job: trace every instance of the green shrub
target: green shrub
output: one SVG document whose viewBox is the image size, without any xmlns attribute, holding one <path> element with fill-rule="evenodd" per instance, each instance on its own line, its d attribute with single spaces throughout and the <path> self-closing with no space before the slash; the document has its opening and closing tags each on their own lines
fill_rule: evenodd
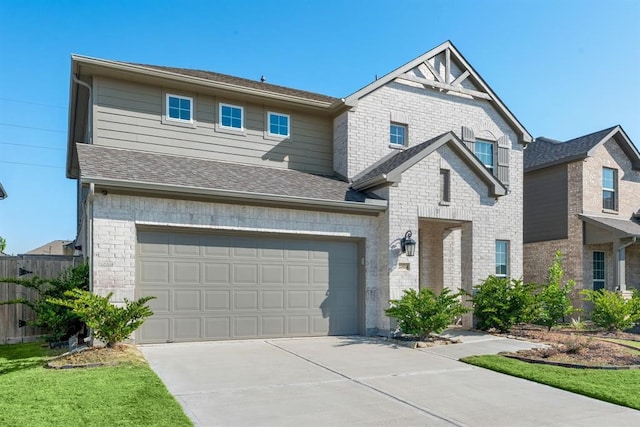
<svg viewBox="0 0 640 427">
<path fill-rule="evenodd" d="M 483 283 L 474 287 L 475 292 L 472 299 L 474 306 L 474 314 L 478 321 L 478 328 L 484 330 L 494 328 L 507 333 L 514 324 L 531 321 L 533 317 L 535 306 L 535 299 L 532 286 L 523 284 L 522 280 L 489 276 Z"/>
<path fill-rule="evenodd" d="M 384 311 L 388 316 L 397 319 L 400 330 L 404 333 L 417 336 L 424 340 L 431 333 L 439 333 L 453 323 L 455 319 L 468 311 L 461 303 L 460 298 L 464 293 L 462 291 L 454 293 L 445 288 L 438 296 L 430 289 L 423 288 L 418 292 L 414 289 L 405 290 L 402 299 L 390 301 L 391 307 Z"/>
<path fill-rule="evenodd" d="M 633 296 L 630 300 L 625 300 L 621 293 L 611 291 L 604 289 L 598 290 L 583 290 L 582 293 L 585 300 L 593 303 L 593 309 L 591 315 L 592 320 L 595 325 L 611 331 L 628 329 L 632 327 L 640 321 L 640 293 L 636 290 L 633 291 Z"/>
<path fill-rule="evenodd" d="M 93 331 L 96 337 L 106 343 L 107 347 L 112 347 L 126 338 L 143 324 L 145 320 L 153 314 L 152 310 L 144 304 L 156 297 L 150 296 L 143 297 L 135 301 L 124 300 L 124 307 L 119 307 L 110 303 L 111 293 L 106 296 L 100 296 L 84 290 L 75 289 L 65 292 L 67 299 L 49 299 L 52 303 L 71 308 Z"/>
<path fill-rule="evenodd" d="M 59 276 L 53 279 L 43 279 L 36 276 L 27 279 L 13 278 L 0 278 L 0 282 L 4 282 L 16 285 L 20 285 L 38 291 L 38 297 L 33 301 L 23 298 L 0 302 L 0 305 L 7 304 L 23 304 L 33 309 L 36 316 L 35 321 L 29 322 L 30 326 L 43 328 L 47 334 L 44 338 L 50 342 L 65 340 L 81 331 L 84 325 L 80 318 L 71 308 L 51 303 L 49 299 L 53 298 L 64 299 L 67 291 L 74 289 L 81 289 L 88 290 L 89 284 L 89 269 L 87 264 L 82 264 L 62 271 Z"/>
<path fill-rule="evenodd" d="M 562 256 L 560 251 L 556 252 L 554 261 L 548 271 L 547 281 L 541 288 L 536 296 L 536 314 L 535 323 L 546 326 L 549 330 L 565 317 L 573 313 L 574 309 L 570 295 L 571 291 L 575 285 L 574 281 L 570 280 L 563 285 L 562 280 L 564 275 L 564 271 L 562 265 Z"/>
</svg>

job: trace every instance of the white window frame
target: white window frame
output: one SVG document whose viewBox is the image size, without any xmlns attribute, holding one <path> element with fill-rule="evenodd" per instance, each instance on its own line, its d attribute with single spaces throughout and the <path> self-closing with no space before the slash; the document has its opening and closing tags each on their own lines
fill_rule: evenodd
<svg viewBox="0 0 640 427">
<path fill-rule="evenodd" d="M 186 96 L 170 93 L 166 93 L 165 100 L 165 120 L 170 122 L 194 124 L 195 106 L 193 97 Z M 175 118 L 171 117 L 169 113 L 170 109 L 170 98 L 175 98 L 185 100 L 189 100 L 190 104 L 190 117 L 188 120 L 179 118 Z"/>
<path fill-rule="evenodd" d="M 489 170 L 493 173 L 496 169 L 496 142 L 492 141 L 480 139 L 476 139 L 474 145 L 474 153 L 480 162 Z M 478 156 L 477 151 L 478 144 L 484 144 L 488 145 L 492 147 L 492 164 L 490 165 L 485 164 L 483 160 Z"/>
<path fill-rule="evenodd" d="M 592 289 L 596 291 L 596 283 L 601 284 L 601 287 L 598 287 L 598 289 L 606 289 L 606 255 L 604 251 L 593 251 L 592 256 Z M 602 271 L 602 279 L 598 278 L 597 280 L 595 277 L 596 269 L 595 267 L 596 259 L 596 254 L 602 254 L 602 260 L 597 260 L 597 262 L 602 262 L 602 269 L 597 271 Z"/>
<path fill-rule="evenodd" d="M 267 129 L 267 135 L 271 137 L 278 138 L 289 138 L 291 133 L 291 119 L 290 115 L 276 112 L 272 111 L 267 111 L 267 124 L 266 122 Z M 287 134 L 273 133 L 271 132 L 271 116 L 287 117 Z"/>
<path fill-rule="evenodd" d="M 612 211 L 618 211 L 618 193 L 617 189 L 618 185 L 618 170 L 614 168 L 603 167 L 602 172 L 602 187 L 603 197 L 602 204 L 603 210 Z M 605 171 L 611 171 L 613 175 L 613 188 L 605 187 L 604 183 L 604 179 Z M 613 197 L 613 207 L 605 207 L 605 203 L 604 192 L 608 192 L 612 193 Z"/>
<path fill-rule="evenodd" d="M 218 124 L 221 129 L 242 132 L 246 129 L 244 125 L 245 121 L 244 107 L 237 105 L 225 103 L 219 103 L 219 118 L 218 116 L 219 121 Z M 239 109 L 241 113 L 241 127 L 239 128 L 232 126 L 227 126 L 223 125 L 222 118 L 222 113 L 223 107 L 227 107 Z"/>
<path fill-rule="evenodd" d="M 406 147 L 408 143 L 408 125 L 403 123 L 395 122 L 391 121 L 389 125 L 389 143 L 390 147 L 396 147 L 394 148 L 402 147 Z M 403 137 L 403 143 L 392 142 L 392 135 L 393 137 L 392 128 L 397 127 L 404 130 Z"/>
<path fill-rule="evenodd" d="M 510 242 L 507 240 L 501 240 L 499 239 L 495 241 L 495 261 L 494 272 L 496 277 L 508 277 L 510 273 L 510 265 L 509 267 L 510 259 L 509 253 L 510 251 Z M 503 252 L 499 252 L 498 244 L 504 244 L 504 257 L 505 273 L 499 273 L 496 271 L 499 265 L 503 265 L 502 260 L 499 256 Z"/>
</svg>

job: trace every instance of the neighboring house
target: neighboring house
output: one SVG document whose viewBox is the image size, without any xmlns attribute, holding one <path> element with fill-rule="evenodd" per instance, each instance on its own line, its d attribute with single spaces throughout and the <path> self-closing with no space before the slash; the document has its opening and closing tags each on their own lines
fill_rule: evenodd
<svg viewBox="0 0 640 427">
<path fill-rule="evenodd" d="M 564 142 L 539 137 L 525 149 L 524 188 L 524 280 L 542 283 L 553 260 L 554 252 L 559 250 L 563 253 L 565 277 L 576 281 L 578 289 L 602 289 L 628 291 L 632 288 L 640 289 L 640 153 L 619 125 Z"/>
<path fill-rule="evenodd" d="M 268 337 L 388 333 L 392 325 L 383 310 L 406 289 L 424 287 L 470 289 L 491 274 L 522 276 L 522 175 L 523 147 L 533 138 L 452 44 L 448 41 L 343 99 L 210 72 L 72 56 L 67 177 L 78 180 L 78 241 L 90 263 L 93 290 L 99 293 L 114 292 L 114 302 L 149 294 L 158 297 L 150 303 L 155 313 L 134 336 L 138 343 Z"/>
<path fill-rule="evenodd" d="M 5 199 L 7 196 L 7 194 L 1 183 L 0 184 L 0 200 Z"/>
<path fill-rule="evenodd" d="M 29 255 L 74 255 L 74 242 L 67 240 L 55 240 L 25 253 Z"/>
</svg>

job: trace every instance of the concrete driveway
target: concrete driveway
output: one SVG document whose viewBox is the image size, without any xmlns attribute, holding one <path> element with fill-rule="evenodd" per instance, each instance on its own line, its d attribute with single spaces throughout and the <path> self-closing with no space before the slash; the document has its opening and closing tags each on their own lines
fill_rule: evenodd
<svg viewBox="0 0 640 427">
<path fill-rule="evenodd" d="M 140 347 L 151 365 L 197 426 L 503 426 L 640 426 L 640 412 L 464 364 L 456 359 L 471 354 L 485 354 L 530 347 L 530 343 L 463 332 L 463 344 L 416 350 L 365 337 L 335 337 L 150 345 Z"/>
</svg>

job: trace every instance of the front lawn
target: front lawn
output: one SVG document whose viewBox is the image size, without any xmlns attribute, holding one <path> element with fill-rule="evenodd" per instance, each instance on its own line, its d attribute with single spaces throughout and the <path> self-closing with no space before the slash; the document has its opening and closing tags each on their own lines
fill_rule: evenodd
<svg viewBox="0 0 640 427">
<path fill-rule="evenodd" d="M 175 399 L 169 394 L 164 385 L 146 363 L 133 363 L 107 367 L 56 370 L 43 368 L 44 363 L 51 353 L 39 343 L 0 346 L 0 422 L 2 426 L 59 426 L 76 425 L 107 426 L 191 426 L 192 424 Z"/>
<path fill-rule="evenodd" d="M 460 359 L 464 362 L 491 370 L 526 379 L 587 396 L 640 410 L 640 369 L 607 370 L 601 369 L 579 369 L 528 363 L 497 355 L 488 355 L 484 356 L 474 356 Z"/>
</svg>

